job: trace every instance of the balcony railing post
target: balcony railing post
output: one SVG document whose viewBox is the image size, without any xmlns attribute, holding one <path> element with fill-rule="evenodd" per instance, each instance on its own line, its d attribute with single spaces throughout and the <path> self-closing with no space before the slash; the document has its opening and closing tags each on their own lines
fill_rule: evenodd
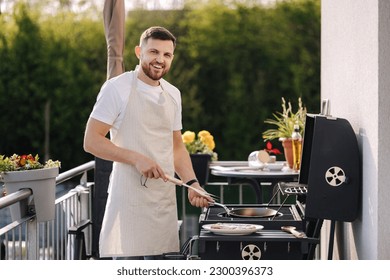
<svg viewBox="0 0 390 280">
<path fill-rule="evenodd" d="M 85 186 L 83 190 L 84 191 L 80 191 L 79 196 L 81 208 L 81 221 L 89 220 L 91 221 L 92 220 L 91 215 L 91 196 L 90 198 L 91 193 L 90 186 Z M 92 238 L 91 240 L 92 232 L 91 226 L 87 226 L 83 231 L 84 231 L 86 250 L 87 255 L 91 255 L 91 246 Z"/>
<path fill-rule="evenodd" d="M 27 251 L 27 259 L 30 260 L 38 260 L 39 258 L 39 244 L 38 237 L 37 233 L 38 233 L 37 229 L 38 223 L 37 224 L 37 219 L 34 217 L 27 222 L 27 231 L 28 237 L 26 241 Z"/>
</svg>

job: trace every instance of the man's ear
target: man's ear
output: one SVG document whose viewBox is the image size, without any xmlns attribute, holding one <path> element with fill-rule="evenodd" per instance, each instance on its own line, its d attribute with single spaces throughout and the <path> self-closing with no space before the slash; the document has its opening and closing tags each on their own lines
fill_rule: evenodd
<svg viewBox="0 0 390 280">
<path fill-rule="evenodd" d="M 140 59 L 141 49 L 141 47 L 140 46 L 136 46 L 134 50 L 135 51 L 135 55 L 136 55 L 138 59 Z"/>
</svg>

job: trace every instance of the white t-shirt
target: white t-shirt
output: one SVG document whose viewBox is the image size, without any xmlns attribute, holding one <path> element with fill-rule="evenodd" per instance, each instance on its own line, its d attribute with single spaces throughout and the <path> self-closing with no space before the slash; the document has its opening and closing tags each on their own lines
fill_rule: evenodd
<svg viewBox="0 0 390 280">
<path fill-rule="evenodd" d="M 110 129 L 111 138 L 115 136 L 117 131 L 119 128 L 124 117 L 124 113 L 128 102 L 130 91 L 131 91 L 133 75 L 137 75 L 137 70 L 124 73 L 105 82 L 102 87 L 97 97 L 97 100 L 91 113 L 90 117 L 110 125 L 113 127 Z M 151 86 L 138 79 L 137 82 L 137 92 L 145 94 L 152 100 L 157 103 L 160 102 L 161 93 L 163 92 L 163 88 L 173 99 L 176 105 L 173 127 L 173 131 L 180 130 L 182 129 L 182 116 L 181 95 L 179 90 L 168 82 L 163 79 L 160 80 L 160 86 Z"/>
</svg>

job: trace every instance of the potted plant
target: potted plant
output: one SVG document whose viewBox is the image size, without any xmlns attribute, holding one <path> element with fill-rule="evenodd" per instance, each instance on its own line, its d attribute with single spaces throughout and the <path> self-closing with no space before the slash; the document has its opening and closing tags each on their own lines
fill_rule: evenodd
<svg viewBox="0 0 390 280">
<path fill-rule="evenodd" d="M 267 141 L 266 144 L 266 148 L 264 149 L 270 156 L 270 162 L 276 162 L 276 155 L 278 155 L 282 154 L 279 149 L 273 147 L 271 141 Z"/>
<path fill-rule="evenodd" d="M 284 148 L 284 152 L 286 159 L 291 169 L 293 167 L 292 150 L 292 145 L 291 136 L 294 130 L 294 125 L 298 123 L 300 130 L 300 134 L 303 135 L 304 131 L 306 115 L 307 112 L 305 107 L 303 106 L 301 98 L 298 98 L 298 108 L 295 113 L 292 108 L 291 102 L 286 103 L 285 99 L 282 96 L 282 112 L 276 112 L 272 114 L 275 119 L 267 119 L 263 122 L 269 124 L 276 126 L 276 127 L 264 131 L 262 135 L 264 140 L 268 140 L 279 139 L 282 143 Z"/>
<path fill-rule="evenodd" d="M 6 156 L 0 154 L 0 182 L 4 182 L 5 189 L 7 194 L 13 193 L 21 189 L 31 189 L 33 194 L 33 200 L 29 202 L 31 208 L 35 208 L 38 222 L 44 221 L 53 220 L 55 215 L 55 195 L 56 177 L 59 173 L 59 169 L 62 164 L 58 161 L 48 160 L 45 164 L 39 163 L 39 157 L 37 154 L 35 157 L 30 154 L 26 155 L 19 155 L 15 154 L 7 158 Z M 16 220 L 21 218 L 21 205 L 14 204 L 10 207 L 12 220 Z"/>
<path fill-rule="evenodd" d="M 192 163 L 195 173 L 200 185 L 205 185 L 208 180 L 209 171 L 209 167 L 210 161 L 218 160 L 218 156 L 216 152 L 214 152 L 215 147 L 215 143 L 214 138 L 207 130 L 201 130 L 197 135 L 192 131 L 185 131 L 182 135 L 182 139 L 185 146 L 190 155 Z"/>
</svg>

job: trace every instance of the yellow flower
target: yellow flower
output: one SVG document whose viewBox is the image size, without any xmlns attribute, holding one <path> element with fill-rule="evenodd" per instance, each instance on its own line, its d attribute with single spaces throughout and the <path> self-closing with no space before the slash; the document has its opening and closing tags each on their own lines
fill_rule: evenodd
<svg viewBox="0 0 390 280">
<path fill-rule="evenodd" d="M 212 160 L 217 160 L 218 156 L 217 153 L 213 152 L 214 149 L 216 145 L 215 146 L 214 137 L 206 130 L 202 130 L 197 134 L 197 138 L 195 137 L 195 133 L 191 131 L 185 131 L 182 135 L 182 140 L 186 147 L 187 151 L 191 154 L 198 154 L 196 153 L 205 154 L 209 154 L 212 156 Z"/>
<path fill-rule="evenodd" d="M 195 139 L 195 133 L 191 131 L 187 131 L 183 133 L 182 136 L 183 143 L 187 144 L 192 143 Z"/>
<path fill-rule="evenodd" d="M 210 132 L 207 131 L 207 130 L 203 130 L 199 132 L 198 135 L 199 138 L 207 136 L 210 136 L 211 135 Z"/>
<path fill-rule="evenodd" d="M 211 135 L 203 135 L 205 136 L 201 136 L 200 139 L 210 150 L 213 150 L 215 147 L 214 137 Z"/>
</svg>

